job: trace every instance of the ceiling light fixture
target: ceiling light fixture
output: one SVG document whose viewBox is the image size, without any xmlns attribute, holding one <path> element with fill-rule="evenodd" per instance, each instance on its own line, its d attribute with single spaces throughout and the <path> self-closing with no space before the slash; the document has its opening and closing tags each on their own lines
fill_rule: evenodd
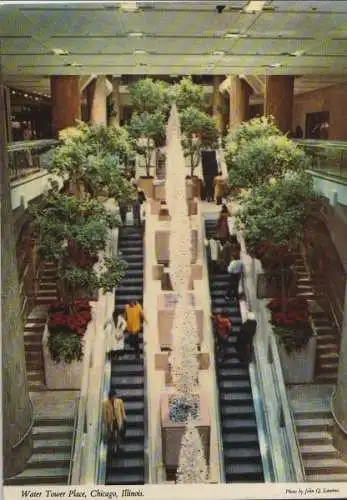
<svg viewBox="0 0 347 500">
<path fill-rule="evenodd" d="M 145 50 L 141 49 L 137 49 L 133 51 L 133 55 L 146 55 L 149 53 Z"/>
<path fill-rule="evenodd" d="M 223 56 L 225 55 L 225 51 L 215 51 L 214 50 L 213 55 L 218 56 Z"/>
<path fill-rule="evenodd" d="M 135 12 L 138 10 L 138 6 L 136 1 L 134 0 L 131 0 L 127 1 L 121 1 L 120 4 L 120 8 L 125 12 Z"/>
<path fill-rule="evenodd" d="M 250 0 L 248 3 L 244 8 L 244 12 L 249 13 L 254 13 L 262 11 L 266 3 L 266 1 Z"/>
<path fill-rule="evenodd" d="M 305 51 L 303 50 L 299 50 L 295 51 L 289 54 L 292 56 L 299 57 L 305 54 Z"/>
<path fill-rule="evenodd" d="M 226 33 L 224 34 L 224 38 L 238 38 L 242 35 L 240 33 L 234 32 L 235 33 L 231 32 L 230 33 Z"/>
<path fill-rule="evenodd" d="M 25 92 L 24 97 L 27 98 L 28 96 L 27 92 L 26 94 Z"/>
<path fill-rule="evenodd" d="M 67 55 L 70 53 L 67 50 L 59 48 L 53 48 L 52 51 L 53 54 L 56 55 Z"/>
<path fill-rule="evenodd" d="M 282 64 L 278 62 L 270 64 L 269 63 L 269 67 L 273 68 L 277 68 L 282 66 Z"/>
<path fill-rule="evenodd" d="M 142 38 L 144 35 L 144 33 L 140 32 L 132 32 L 128 34 L 129 37 L 134 38 Z"/>
</svg>

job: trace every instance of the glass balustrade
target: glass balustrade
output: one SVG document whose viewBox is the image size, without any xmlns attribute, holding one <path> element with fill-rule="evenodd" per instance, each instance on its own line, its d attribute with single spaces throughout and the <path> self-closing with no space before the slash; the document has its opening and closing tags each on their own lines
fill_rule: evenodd
<svg viewBox="0 0 347 500">
<path fill-rule="evenodd" d="M 27 141 L 18 141 L 8 144 L 7 148 L 8 154 L 8 161 L 10 172 L 10 180 L 13 181 L 20 179 L 43 169 L 47 169 L 51 161 L 54 149 L 59 143 L 59 141 L 52 139 L 43 139 L 45 140 Z"/>
<path fill-rule="evenodd" d="M 319 172 L 337 177 L 341 177 L 347 180 L 347 142 L 341 141 L 313 140 L 295 140 L 306 152 L 310 160 L 310 168 Z"/>
</svg>

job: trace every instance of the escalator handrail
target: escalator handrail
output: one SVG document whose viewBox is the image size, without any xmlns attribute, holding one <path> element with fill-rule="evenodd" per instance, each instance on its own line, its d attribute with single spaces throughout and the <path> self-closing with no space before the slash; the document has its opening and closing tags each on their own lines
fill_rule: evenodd
<svg viewBox="0 0 347 500">
<path fill-rule="evenodd" d="M 145 484 L 152 482 L 150 462 L 149 439 L 149 432 L 150 426 L 148 421 L 150 413 L 149 409 L 148 386 L 148 382 L 147 371 L 148 367 L 147 360 L 147 348 L 145 340 L 148 334 L 147 329 L 147 324 L 144 324 L 143 329 L 143 359 L 144 393 L 144 464 L 145 468 L 144 473 L 144 480 Z M 142 295 L 142 303 L 144 294 L 146 279 L 146 275 L 145 271 L 146 267 L 146 255 L 145 250 L 146 246 L 145 243 L 146 225 L 144 220 L 144 227 L 142 243 L 143 257 L 143 263 L 142 263 L 144 272 L 143 272 Z M 147 213 L 148 207 L 145 208 L 145 213 Z"/>
<path fill-rule="evenodd" d="M 268 330 L 269 346 L 269 353 L 272 363 L 267 362 L 270 369 L 271 380 L 266 380 L 266 386 L 272 386 L 280 399 L 279 405 L 273 404 L 270 408 L 273 413 L 271 416 L 265 408 L 264 414 L 266 425 L 269 431 L 273 422 L 276 423 L 276 436 L 282 436 L 282 443 L 284 440 L 284 445 L 286 456 L 290 463 L 290 476 L 295 476 L 286 479 L 295 482 L 299 482 L 304 480 L 305 474 L 296 434 L 293 416 L 290 407 L 284 381 L 277 345 L 264 310 L 265 306 L 262 304 L 261 310 L 257 312 L 257 308 L 252 302 L 252 295 L 248 289 L 246 280 L 244 280 L 244 288 L 247 299 L 249 310 L 254 311 L 264 319 L 264 327 Z M 287 476 L 287 472 L 283 469 L 277 470 L 277 462 L 273 456 L 272 462 L 275 479 L 281 478 L 283 481 L 283 475 Z M 265 360 L 258 356 L 257 349 L 254 358 L 256 372 L 262 372 L 262 365 Z M 268 394 L 262 381 L 262 377 L 258 376 L 260 380 L 259 387 L 262 401 L 266 401 Z M 245 255 L 246 249 L 242 232 L 238 232 L 237 236 Z M 282 432 L 280 418 L 282 412 L 283 416 L 285 433 Z M 262 266 L 260 262 L 252 259 L 253 263 L 258 262 L 258 266 Z M 270 441 L 272 441 L 272 433 L 268 432 Z"/>
<path fill-rule="evenodd" d="M 217 380 L 217 373 L 215 351 L 213 343 L 210 347 L 210 361 L 212 369 L 215 373 L 214 382 L 213 401 L 216 413 L 216 431 L 218 439 L 219 444 L 218 448 L 219 452 L 220 476 L 221 482 L 224 483 L 226 482 L 225 470 L 224 461 L 224 450 L 222 437 L 221 422 L 221 417 L 219 395 L 219 390 Z M 203 266 L 206 270 L 208 283 L 207 291 L 210 305 L 210 310 L 211 308 L 212 300 L 211 300 L 209 284 L 209 276 L 207 268 L 207 254 L 205 244 L 203 245 L 202 256 Z M 206 236 L 205 221 L 209 219 L 204 217 L 200 210 L 201 229 L 202 241 L 205 242 Z"/>
</svg>

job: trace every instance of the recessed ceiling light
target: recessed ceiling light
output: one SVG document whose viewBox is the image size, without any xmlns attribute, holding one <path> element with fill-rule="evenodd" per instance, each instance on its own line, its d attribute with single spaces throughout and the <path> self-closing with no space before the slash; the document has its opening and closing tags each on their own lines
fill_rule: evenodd
<svg viewBox="0 0 347 500">
<path fill-rule="evenodd" d="M 229 32 L 231 33 L 226 33 L 224 34 L 224 38 L 238 38 L 240 37 L 240 33 L 238 33 L 234 32 L 236 33 Z"/>
<path fill-rule="evenodd" d="M 149 65 L 146 63 L 144 63 L 140 62 L 142 63 L 137 63 L 136 66 L 139 67 L 144 67 Z"/>
<path fill-rule="evenodd" d="M 135 12 L 138 10 L 138 6 L 136 1 L 132 0 L 128 1 L 121 1 L 120 4 L 120 8 L 125 12 Z"/>
<path fill-rule="evenodd" d="M 13 94 L 16 94 L 16 91 L 14 90 L 13 89 L 11 93 Z"/>
<path fill-rule="evenodd" d="M 132 32 L 128 34 L 129 37 L 136 38 L 142 38 L 144 35 L 144 33 L 140 32 Z"/>
<path fill-rule="evenodd" d="M 81 67 L 82 65 L 82 64 L 75 62 L 71 62 L 73 63 L 68 63 L 64 64 L 64 66 L 71 67 Z"/>
<path fill-rule="evenodd" d="M 225 55 L 225 51 L 215 51 L 214 50 L 213 55 L 218 56 L 223 56 Z"/>
<path fill-rule="evenodd" d="M 283 66 L 282 65 L 282 64 L 278 62 L 270 64 L 269 63 L 269 67 L 275 68 Z"/>
<path fill-rule="evenodd" d="M 68 55 L 69 53 L 68 51 L 60 48 L 53 48 L 52 51 L 53 54 L 56 55 Z"/>
<path fill-rule="evenodd" d="M 25 92 L 24 97 L 26 97 L 27 99 L 28 95 L 27 92 L 26 94 Z"/>
<path fill-rule="evenodd" d="M 249 13 L 253 13 L 258 12 L 263 10 L 264 6 L 266 3 L 266 1 L 250 0 L 248 3 L 244 8 L 244 12 Z"/>
<path fill-rule="evenodd" d="M 149 53 L 145 50 L 141 49 L 137 49 L 133 51 L 133 54 L 136 55 L 145 55 Z"/>
<path fill-rule="evenodd" d="M 297 57 L 299 57 L 305 54 L 305 51 L 303 50 L 299 50 L 292 52 L 290 55 Z"/>
</svg>

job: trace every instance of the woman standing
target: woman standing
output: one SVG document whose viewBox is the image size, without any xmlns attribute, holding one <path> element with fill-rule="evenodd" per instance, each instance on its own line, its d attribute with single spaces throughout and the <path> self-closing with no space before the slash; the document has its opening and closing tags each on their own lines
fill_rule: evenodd
<svg viewBox="0 0 347 500">
<path fill-rule="evenodd" d="M 226 205 L 224 204 L 223 203 L 221 210 L 216 226 L 216 235 L 218 239 L 219 237 L 220 242 L 224 245 L 228 238 L 229 238 L 230 234 L 228 222 L 228 218 L 230 217 L 230 213 Z"/>
</svg>

